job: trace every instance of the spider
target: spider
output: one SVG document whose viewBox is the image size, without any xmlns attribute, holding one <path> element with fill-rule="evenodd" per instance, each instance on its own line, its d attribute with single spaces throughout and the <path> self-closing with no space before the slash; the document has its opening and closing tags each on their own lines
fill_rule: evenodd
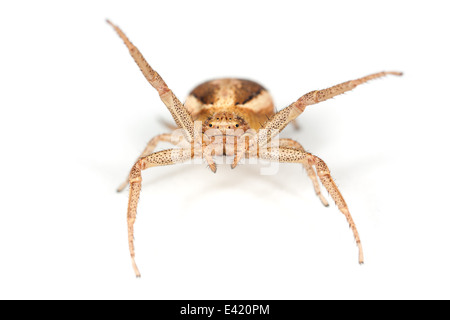
<svg viewBox="0 0 450 320">
<path fill-rule="evenodd" d="M 361 265 L 364 261 L 363 251 L 359 234 L 345 201 L 334 181 L 326 164 L 322 159 L 305 151 L 301 144 L 291 139 L 279 139 L 276 147 L 271 146 L 278 134 L 290 123 L 294 123 L 295 119 L 309 106 L 329 99 L 348 91 L 370 80 L 388 75 L 402 76 L 402 72 L 379 72 L 354 80 L 349 81 L 321 90 L 309 92 L 282 110 L 275 112 L 273 101 L 267 90 L 256 82 L 239 79 L 218 79 L 206 82 L 193 89 L 184 104 L 180 102 L 161 77 L 147 62 L 141 53 L 130 41 L 120 28 L 107 20 L 125 44 L 134 60 L 147 80 L 157 91 L 161 99 L 168 109 L 181 133 L 175 140 L 172 133 L 162 134 L 152 138 L 132 168 L 126 181 L 117 189 L 118 193 L 130 184 L 127 216 L 129 249 L 133 268 L 137 278 L 141 276 L 135 261 L 134 236 L 134 226 L 141 187 L 141 171 L 153 167 L 171 165 L 194 159 L 204 159 L 212 171 L 216 173 L 216 165 L 213 156 L 234 156 L 231 167 L 235 168 L 242 158 L 256 158 L 286 163 L 298 163 L 303 165 L 313 185 L 316 194 L 324 205 L 328 207 L 328 202 L 320 192 L 319 180 L 326 189 L 338 208 L 345 216 L 354 236 L 358 249 L 358 260 Z M 153 152 L 159 142 L 168 142 L 183 147 Z"/>
</svg>

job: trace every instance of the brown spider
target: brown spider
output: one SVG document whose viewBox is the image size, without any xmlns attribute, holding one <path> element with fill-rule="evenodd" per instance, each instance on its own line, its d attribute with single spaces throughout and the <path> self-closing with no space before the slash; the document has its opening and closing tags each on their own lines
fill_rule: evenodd
<svg viewBox="0 0 450 320">
<path fill-rule="evenodd" d="M 118 189 L 119 193 L 130 183 L 127 219 L 128 225 L 128 239 L 133 268 L 137 277 L 141 277 L 135 261 L 133 230 L 141 187 L 141 171 L 151 167 L 170 165 L 194 159 L 204 159 L 213 172 L 217 172 L 213 156 L 218 155 L 234 156 L 232 168 L 236 167 L 242 157 L 250 158 L 254 157 L 271 161 L 294 163 L 299 163 L 304 166 L 313 184 L 316 194 L 324 205 L 329 205 L 321 193 L 317 176 L 325 187 L 340 210 L 345 216 L 351 228 L 359 250 L 359 264 L 363 263 L 363 252 L 359 235 L 346 203 L 332 178 L 325 162 L 318 157 L 305 151 L 299 142 L 289 139 L 279 139 L 276 147 L 272 143 L 280 131 L 293 121 L 305 110 L 306 106 L 321 102 L 350 90 L 370 80 L 390 74 L 400 76 L 402 72 L 380 72 L 361 78 L 345 82 L 326 89 L 309 92 L 287 107 L 276 113 L 270 94 L 262 86 L 252 81 L 236 79 L 219 79 L 206 82 L 198 86 L 192 91 L 183 105 L 168 87 L 158 73 L 151 68 L 140 52 L 129 40 L 119 27 L 107 20 L 123 41 L 148 82 L 157 90 L 162 100 L 172 115 L 182 134 L 174 138 L 174 134 L 162 134 L 151 139 L 131 170 L 129 177 Z M 160 141 L 168 142 L 176 145 L 182 142 L 181 147 L 156 152 L 152 152 Z"/>
</svg>

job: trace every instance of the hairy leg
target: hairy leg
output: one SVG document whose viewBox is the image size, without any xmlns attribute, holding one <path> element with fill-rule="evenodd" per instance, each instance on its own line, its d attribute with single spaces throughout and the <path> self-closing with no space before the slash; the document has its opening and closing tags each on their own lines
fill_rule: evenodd
<svg viewBox="0 0 450 320">
<path fill-rule="evenodd" d="M 136 161 L 151 154 L 154 150 L 160 141 L 161 142 L 168 142 L 173 144 L 174 143 L 178 143 L 173 141 L 172 140 L 172 134 L 166 133 L 167 134 L 163 134 L 156 136 L 149 141 L 145 149 L 144 150 L 140 155 Z M 119 192 L 123 191 L 128 184 L 128 176 L 127 179 L 118 187 L 117 192 Z"/>
<path fill-rule="evenodd" d="M 185 137 L 188 142 L 192 141 L 194 137 L 194 125 L 190 114 L 184 106 L 168 87 L 167 85 L 158 73 L 151 67 L 137 48 L 131 42 L 119 27 L 108 20 L 105 21 L 112 26 L 119 36 L 124 42 L 134 60 L 149 83 L 157 90 L 160 97 L 172 115 L 178 127 L 184 129 L 185 133 Z"/>
<path fill-rule="evenodd" d="M 309 153 L 299 150 L 288 148 L 278 148 L 275 150 L 268 150 L 259 153 L 259 157 L 267 160 L 291 163 L 306 163 L 315 167 L 320 180 L 331 196 L 340 210 L 346 218 L 352 231 L 359 250 L 359 262 L 361 265 L 364 261 L 363 252 L 360 238 L 355 224 L 351 216 L 346 203 L 338 188 L 332 178 L 329 169 L 323 160 Z"/>
<path fill-rule="evenodd" d="M 313 166 L 308 163 L 303 163 L 303 165 L 307 173 L 313 184 L 316 195 L 318 196 L 324 206 L 328 207 L 330 205 L 329 204 L 323 195 L 322 195 L 316 173 L 313 167 Z M 289 139 L 280 139 L 279 142 L 280 143 L 280 147 L 291 148 L 305 152 L 304 148 L 302 146 L 299 142 Z"/>
<path fill-rule="evenodd" d="M 128 239 L 129 247 L 133 268 L 137 277 L 141 276 L 139 271 L 135 262 L 134 235 L 134 224 L 136 219 L 138 202 L 140 194 L 142 177 L 141 176 L 141 171 L 151 167 L 170 165 L 183 162 L 191 159 L 193 155 L 191 149 L 170 149 L 154 153 L 138 160 L 131 170 L 129 178 L 130 187 L 129 194 L 129 198 L 127 215 L 128 231 Z"/>
</svg>

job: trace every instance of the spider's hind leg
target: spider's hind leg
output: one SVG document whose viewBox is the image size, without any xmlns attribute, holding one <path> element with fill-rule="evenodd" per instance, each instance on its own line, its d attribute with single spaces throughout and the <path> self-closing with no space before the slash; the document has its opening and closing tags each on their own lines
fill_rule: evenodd
<svg viewBox="0 0 450 320">
<path fill-rule="evenodd" d="M 281 147 L 277 148 L 278 152 L 274 152 L 269 149 L 259 152 L 258 156 L 263 159 L 280 162 L 289 163 L 295 163 L 308 164 L 315 167 L 317 172 L 318 177 L 333 199 L 341 212 L 345 216 L 354 236 L 359 252 L 358 258 L 360 264 L 363 264 L 364 260 L 362 247 L 360 237 L 347 205 L 337 186 L 331 177 L 329 169 L 323 160 L 307 152 L 292 148 Z"/>
<path fill-rule="evenodd" d="M 308 163 L 303 163 L 303 165 L 307 173 L 313 184 L 316 195 L 317 195 L 324 206 L 328 207 L 329 205 L 328 201 L 326 199 L 321 192 L 320 187 L 315 170 L 314 170 L 313 166 Z M 303 152 L 305 152 L 304 148 L 302 146 L 299 142 L 289 139 L 279 139 L 280 147 L 282 147 L 291 148 L 299 150 Z"/>
</svg>

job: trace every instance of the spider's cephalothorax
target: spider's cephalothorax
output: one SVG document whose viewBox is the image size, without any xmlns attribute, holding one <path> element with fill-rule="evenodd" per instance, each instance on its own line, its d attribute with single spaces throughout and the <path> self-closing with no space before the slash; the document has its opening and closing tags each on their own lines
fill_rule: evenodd
<svg viewBox="0 0 450 320">
<path fill-rule="evenodd" d="M 370 80 L 387 75 L 403 75 L 399 72 L 381 72 L 339 84 L 326 89 L 309 92 L 279 112 L 275 112 L 272 100 L 268 92 L 260 85 L 252 81 L 237 79 L 219 79 L 206 82 L 196 87 L 191 93 L 184 104 L 180 102 L 157 72 L 153 70 L 136 47 L 129 40 L 120 28 L 107 21 L 115 30 L 122 39 L 147 80 L 155 88 L 174 119 L 177 126 L 183 133 L 181 138 L 187 147 L 169 149 L 157 152 L 153 152 L 157 144 L 162 141 L 171 143 L 179 142 L 180 135 L 175 141 L 170 133 L 156 136 L 149 143 L 133 166 L 127 179 L 117 190 L 122 191 L 129 183 L 130 187 L 127 217 L 128 225 L 128 241 L 132 263 L 136 276 L 141 276 L 135 262 L 134 239 L 134 226 L 141 187 L 141 171 L 152 167 L 176 164 L 198 157 L 204 158 L 213 172 L 217 171 L 212 155 L 225 154 L 234 157 L 232 168 L 236 167 L 242 157 L 255 157 L 271 161 L 302 164 L 313 184 L 315 192 L 325 206 L 329 203 L 320 192 L 319 180 L 326 189 L 337 206 L 346 218 L 352 231 L 359 250 L 358 260 L 361 265 L 364 261 L 362 247 L 359 235 L 346 203 L 335 183 L 325 162 L 318 157 L 305 151 L 301 144 L 291 139 L 279 139 L 279 147 L 275 150 L 269 143 L 273 138 L 304 111 L 306 107 L 329 99 L 350 90 Z M 224 145 L 233 147 L 213 150 L 216 141 L 224 142 Z M 201 135 L 197 134 L 194 122 L 201 123 Z"/>
<path fill-rule="evenodd" d="M 244 131 L 250 128 L 257 130 L 268 118 L 274 114 L 274 105 L 271 97 L 267 90 L 257 83 L 249 80 L 237 79 L 216 79 L 201 84 L 194 89 L 189 95 L 184 105 L 192 117 L 193 121 L 199 120 L 205 123 L 205 129 L 214 128 L 222 130 L 228 129 L 228 126 L 242 129 Z"/>
<path fill-rule="evenodd" d="M 240 79 L 231 79 L 225 78 L 205 82 L 194 88 L 189 95 L 184 105 L 191 115 L 193 121 L 202 121 L 202 131 L 205 135 L 204 143 L 208 144 L 214 142 L 218 143 L 216 139 L 220 139 L 224 147 L 223 152 L 224 155 L 234 155 L 237 150 L 237 146 L 238 138 L 248 131 L 249 129 L 258 130 L 267 119 L 274 114 L 274 108 L 272 100 L 268 92 L 260 85 L 253 81 Z"/>
<path fill-rule="evenodd" d="M 237 153 L 238 138 L 242 136 L 250 127 L 241 114 L 236 112 L 223 111 L 219 111 L 211 114 L 207 119 L 203 121 L 202 129 L 203 137 L 203 144 L 208 145 L 212 143 L 219 144 L 223 147 L 218 149 L 221 151 L 214 150 L 211 155 L 222 155 L 231 156 Z"/>
</svg>

